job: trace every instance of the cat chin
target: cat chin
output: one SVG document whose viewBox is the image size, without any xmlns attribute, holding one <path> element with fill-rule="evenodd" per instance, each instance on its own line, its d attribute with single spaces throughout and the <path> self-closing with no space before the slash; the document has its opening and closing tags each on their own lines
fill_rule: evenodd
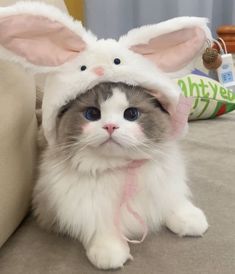
<svg viewBox="0 0 235 274">
<path fill-rule="evenodd" d="M 147 148 L 144 146 L 127 146 L 127 145 L 115 140 L 110 141 L 106 140 L 107 141 L 102 141 L 101 143 L 94 146 L 89 146 L 85 149 L 81 151 L 78 150 L 78 153 L 76 153 L 75 160 L 78 160 L 78 162 L 82 161 L 86 161 L 87 158 L 90 158 L 97 159 L 98 164 L 103 159 L 109 163 L 112 161 L 116 162 L 117 159 L 125 162 L 126 161 L 136 160 L 151 159 L 155 157 L 155 147 L 153 146 Z"/>
<path fill-rule="evenodd" d="M 95 147 L 89 147 L 77 153 L 72 157 L 71 161 L 72 165 L 72 169 L 76 170 L 76 172 L 86 173 L 90 173 L 94 174 L 98 172 L 102 172 L 109 169 L 118 168 L 128 165 L 131 161 L 136 160 L 151 159 L 152 157 L 148 154 L 144 153 L 131 149 L 125 148 L 121 148 L 115 144 L 110 146 L 106 146 L 94 148 Z M 62 157 L 62 163 L 64 161 Z"/>
<path fill-rule="evenodd" d="M 110 139 L 109 137 L 109 139 L 105 141 L 99 145 L 99 148 L 108 149 L 106 148 L 110 149 L 111 147 L 111 150 L 114 146 L 114 148 L 118 146 L 118 147 L 123 148 L 123 146 L 118 142 L 113 139 Z"/>
<path fill-rule="evenodd" d="M 115 142 L 110 142 L 103 144 L 98 147 L 97 147 L 96 151 L 100 156 L 104 156 L 110 158 L 120 157 L 123 158 L 127 158 L 130 153 L 129 149 Z"/>
</svg>

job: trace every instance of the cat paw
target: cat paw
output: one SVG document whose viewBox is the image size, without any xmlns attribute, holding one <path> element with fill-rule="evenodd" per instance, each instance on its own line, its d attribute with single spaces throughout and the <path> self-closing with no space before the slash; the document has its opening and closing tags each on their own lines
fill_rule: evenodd
<svg viewBox="0 0 235 274">
<path fill-rule="evenodd" d="M 188 205 L 184 207 L 183 207 L 176 211 L 173 211 L 168 217 L 166 221 L 166 226 L 172 231 L 180 236 L 201 236 L 207 231 L 208 227 L 208 223 L 205 215 L 202 210 L 192 205 Z"/>
<path fill-rule="evenodd" d="M 124 263 L 128 260 L 133 258 L 130 254 L 130 250 L 128 244 L 122 242 L 115 239 L 116 240 L 107 239 L 103 238 L 103 239 L 96 240 L 88 249 L 87 252 L 87 256 L 91 263 L 95 266 L 100 269 L 115 269 L 123 267 Z"/>
</svg>

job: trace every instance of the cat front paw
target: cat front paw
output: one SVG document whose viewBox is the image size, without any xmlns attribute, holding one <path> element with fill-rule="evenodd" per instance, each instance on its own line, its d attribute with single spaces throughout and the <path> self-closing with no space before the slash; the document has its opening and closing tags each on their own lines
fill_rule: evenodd
<svg viewBox="0 0 235 274">
<path fill-rule="evenodd" d="M 202 210 L 198 208 L 191 204 L 186 206 L 185 206 L 178 209 L 178 210 L 174 211 L 167 217 L 166 222 L 166 226 L 172 231 L 180 236 L 201 236 L 207 231 L 208 227 L 208 223 L 205 215 Z"/>
<path fill-rule="evenodd" d="M 91 263 L 95 266 L 100 269 L 115 269 L 123 267 L 124 263 L 128 260 L 132 258 L 128 244 L 121 241 L 121 240 L 106 238 L 101 238 L 103 239 L 96 240 L 87 250 L 87 256 Z"/>
</svg>

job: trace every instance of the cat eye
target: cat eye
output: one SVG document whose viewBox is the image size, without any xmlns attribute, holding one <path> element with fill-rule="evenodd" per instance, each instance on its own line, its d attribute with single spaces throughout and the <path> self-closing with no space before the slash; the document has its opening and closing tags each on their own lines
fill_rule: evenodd
<svg viewBox="0 0 235 274">
<path fill-rule="evenodd" d="M 121 61 L 119 58 L 115 58 L 114 60 L 114 64 L 117 65 L 118 65 L 122 62 Z"/>
<path fill-rule="evenodd" d="M 90 121 L 96 121 L 100 119 L 101 118 L 101 114 L 99 109 L 95 107 L 88 107 L 84 112 L 83 114 L 86 119 Z"/>
<path fill-rule="evenodd" d="M 124 118 L 129 121 L 134 121 L 138 119 L 140 115 L 140 113 L 138 109 L 134 107 L 129 107 L 131 108 L 127 108 L 124 112 Z"/>
<path fill-rule="evenodd" d="M 84 65 L 83 65 L 80 67 L 81 71 L 84 71 L 88 68 Z"/>
</svg>

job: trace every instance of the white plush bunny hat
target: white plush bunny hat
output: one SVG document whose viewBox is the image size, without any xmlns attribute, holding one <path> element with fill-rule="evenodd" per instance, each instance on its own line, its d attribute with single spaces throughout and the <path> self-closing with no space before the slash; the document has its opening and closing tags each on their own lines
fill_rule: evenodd
<svg viewBox="0 0 235 274">
<path fill-rule="evenodd" d="M 84 29 L 80 22 L 76 21 L 56 8 L 39 2 L 20 2 L 10 7 L 0 8 L 0 57 L 20 64 L 35 73 L 50 73 L 46 83 L 42 109 L 43 113 L 43 126 L 46 138 L 49 144 L 53 144 L 56 137 L 56 119 L 60 108 L 69 101 L 101 82 L 121 82 L 131 85 L 141 86 L 149 90 L 161 103 L 175 121 L 180 124 L 179 119 L 183 118 L 176 111 L 183 108 L 176 108 L 179 103 L 180 91 L 170 78 L 188 74 L 193 67 L 195 59 L 203 52 L 207 39 L 211 39 L 210 32 L 206 25 L 208 21 L 204 18 L 186 17 L 175 18 L 155 25 L 145 26 L 132 30 L 117 41 L 111 39 L 99 40 L 92 34 Z"/>
</svg>

